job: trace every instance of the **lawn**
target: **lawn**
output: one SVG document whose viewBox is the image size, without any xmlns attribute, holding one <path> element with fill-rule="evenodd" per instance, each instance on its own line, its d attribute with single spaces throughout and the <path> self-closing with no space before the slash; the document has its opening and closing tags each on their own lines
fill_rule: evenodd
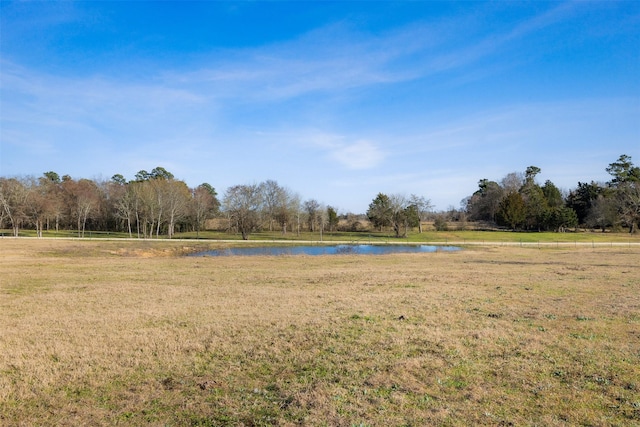
<svg viewBox="0 0 640 427">
<path fill-rule="evenodd" d="M 470 247 L 462 251 L 379 256 L 185 257 L 181 253 L 212 244 L 156 241 L 0 239 L 0 425 L 211 425 L 280 426 L 567 425 L 640 425 L 640 247 Z"/>
<path fill-rule="evenodd" d="M 426 231 L 419 233 L 416 229 L 410 230 L 406 237 L 396 238 L 391 230 L 382 231 L 338 232 L 313 232 L 304 231 L 299 233 L 291 232 L 284 234 L 280 231 L 264 231 L 250 233 L 249 240 L 261 242 L 270 241 L 278 241 L 287 242 L 292 241 L 370 243 L 394 243 L 481 244 L 485 243 L 494 245 L 503 243 L 542 244 L 540 245 L 561 244 L 629 244 L 636 245 L 640 244 L 640 233 L 630 234 L 626 232 L 613 232 L 583 231 L 559 233 L 553 232 L 528 232 L 464 230 L 436 231 L 425 227 Z M 230 233 L 219 231 L 202 231 L 198 233 L 192 232 L 175 233 L 174 240 L 228 240 L 241 241 L 241 235 L 237 233 Z M 87 231 L 84 238 L 88 240 L 99 239 L 124 239 L 129 238 L 128 233 L 116 232 L 103 232 Z M 44 237 L 65 238 L 78 238 L 78 232 L 73 230 L 62 230 L 58 232 L 52 230 L 43 232 Z M 36 237 L 36 232 L 32 230 L 20 230 L 20 237 Z M 0 230 L 0 238 L 12 236 L 11 230 Z M 167 237 L 161 235 L 160 240 Z M 148 240 L 158 240 L 154 238 Z"/>
</svg>

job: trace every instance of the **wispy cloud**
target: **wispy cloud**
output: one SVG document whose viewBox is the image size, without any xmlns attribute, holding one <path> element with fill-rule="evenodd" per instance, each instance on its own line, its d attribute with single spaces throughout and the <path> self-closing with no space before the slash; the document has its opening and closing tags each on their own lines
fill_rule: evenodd
<svg viewBox="0 0 640 427">
<path fill-rule="evenodd" d="M 198 90 L 207 96 L 233 102 L 280 101 L 308 95 L 342 95 L 352 89 L 374 87 L 429 77 L 453 70 L 462 70 L 473 79 L 486 78 L 492 74 L 503 71 L 506 65 L 495 64 L 481 69 L 469 68 L 472 64 L 477 63 L 534 32 L 542 30 L 571 15 L 577 6 L 572 3 L 563 3 L 540 14 L 479 39 L 466 40 L 460 35 L 468 32 L 470 26 L 482 26 L 480 22 L 466 15 L 435 22 L 421 21 L 378 34 L 365 34 L 342 22 L 313 30 L 291 41 L 246 49 L 215 51 L 203 59 L 197 71 L 165 70 L 160 78 L 165 85 Z M 451 74 L 450 81 L 466 82 L 470 79 Z M 509 67 L 518 66 L 513 62 Z"/>
<path fill-rule="evenodd" d="M 189 110 L 195 110 L 204 104 L 205 100 L 195 93 L 151 83 L 146 84 L 117 81 L 99 77 L 79 78 L 68 78 L 41 73 L 3 61 L 2 88 L 4 105 L 11 108 L 5 108 L 3 120 L 11 121 L 18 120 L 62 126 L 66 123 L 75 123 L 96 128 L 105 127 L 130 127 L 144 126 L 157 120 L 160 127 L 171 117 L 179 118 Z"/>
<path fill-rule="evenodd" d="M 332 27 L 322 31 L 314 32 L 294 42 L 224 53 L 225 60 L 213 59 L 196 71 L 188 72 L 170 71 L 164 74 L 165 83 L 204 88 L 210 95 L 233 99 L 257 101 L 276 101 L 298 97 L 304 95 L 338 91 L 396 81 L 404 77 L 384 69 L 398 56 L 397 52 L 382 49 L 379 43 L 370 40 L 361 42 L 354 40 L 356 36 L 345 30 Z M 327 39 L 340 39 L 337 45 L 326 46 Z"/>
<path fill-rule="evenodd" d="M 571 7 L 562 5 L 542 15 L 520 24 L 506 33 L 492 36 L 478 43 L 464 43 L 452 49 L 443 47 L 448 37 L 456 35 L 468 21 L 465 16 L 444 22 L 415 23 L 377 35 L 359 33 L 345 24 L 336 24 L 314 30 L 293 41 L 248 49 L 214 52 L 202 61 L 198 71 L 168 69 L 153 71 L 146 82 L 132 82 L 124 79 L 92 76 L 67 80 L 63 77 L 38 74 L 3 61 L 3 86 L 16 94 L 35 98 L 29 107 L 35 106 L 43 112 L 49 108 L 62 116 L 64 111 L 91 122 L 135 122 L 143 117 L 150 117 L 165 121 L 168 115 L 179 115 L 182 110 L 196 105 L 214 108 L 223 103 L 228 106 L 257 101 L 278 102 L 308 95 L 343 95 L 346 90 L 402 82 L 465 66 L 495 52 L 501 45 L 554 22 Z"/>
<path fill-rule="evenodd" d="M 290 127 L 285 130 L 267 130 L 256 132 L 251 135 L 244 135 L 240 141 L 248 141 L 258 138 L 269 147 L 285 147 L 284 150 L 290 150 L 307 153 L 315 159 L 320 160 L 328 167 L 354 171 L 364 171 L 373 169 L 382 164 L 389 154 L 382 146 L 380 142 L 369 139 L 358 138 L 351 135 L 334 133 L 317 129 L 311 129 L 303 127 Z"/>
<path fill-rule="evenodd" d="M 71 78 L 51 75 L 2 61 L 2 131 L 0 136 L 3 154 L 3 167 L 9 167 L 13 159 L 28 158 L 33 171 L 23 170 L 23 173 L 36 172 L 66 163 L 64 159 L 68 157 L 90 159 L 73 166 L 81 170 L 95 170 L 97 166 L 119 169 L 124 164 L 145 164 L 157 154 L 167 158 L 171 151 L 179 158 L 194 153 L 208 138 L 215 125 L 216 107 L 196 93 L 151 83 L 147 84 L 113 80 L 101 77 Z"/>
<path fill-rule="evenodd" d="M 352 143 L 333 148 L 330 155 L 334 159 L 349 169 L 354 169 L 359 170 L 372 168 L 378 165 L 384 159 L 384 154 L 376 145 L 369 141 L 364 140 L 360 140 Z"/>
</svg>

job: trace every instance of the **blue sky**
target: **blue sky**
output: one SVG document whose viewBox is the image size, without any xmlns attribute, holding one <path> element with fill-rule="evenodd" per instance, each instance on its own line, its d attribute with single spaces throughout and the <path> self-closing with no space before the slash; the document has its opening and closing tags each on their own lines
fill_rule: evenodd
<svg viewBox="0 0 640 427">
<path fill-rule="evenodd" d="M 330 2 L 64 2 L 0 2 L 0 176 L 37 175 L 51 170 L 77 178 L 108 179 L 117 172 L 132 180 L 137 171 L 162 166 L 193 187 L 208 181 L 221 195 L 228 186 L 274 180 L 308 199 L 313 198 L 344 211 L 363 212 L 378 192 L 425 195 L 439 210 L 460 206 L 460 200 L 476 191 L 480 178 L 497 179 L 531 165 L 541 167 L 540 181 L 550 180 L 567 191 L 579 182 L 609 180 L 604 168 L 624 153 L 640 164 L 640 2 Z"/>
</svg>

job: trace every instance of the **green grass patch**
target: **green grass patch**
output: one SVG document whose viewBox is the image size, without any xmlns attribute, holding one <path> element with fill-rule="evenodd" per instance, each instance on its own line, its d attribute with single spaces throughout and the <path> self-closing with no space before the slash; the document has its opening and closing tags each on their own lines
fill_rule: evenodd
<svg viewBox="0 0 640 427">
<path fill-rule="evenodd" d="M 336 232 L 313 233 L 305 231 L 300 233 L 290 232 L 284 234 L 279 231 L 258 231 L 250 234 L 250 241 L 301 241 L 348 242 L 356 244 L 395 243 L 403 242 L 408 243 L 422 243 L 426 242 L 442 244 L 449 244 L 494 242 L 533 244 L 537 243 L 546 244 L 561 243 L 565 245 L 569 243 L 591 243 L 595 244 L 610 243 L 622 244 L 627 243 L 640 243 L 640 233 L 633 234 L 625 233 L 606 233 L 586 231 L 564 233 L 544 232 L 479 231 L 475 230 L 443 231 L 425 231 L 421 234 L 414 230 L 409 232 L 407 236 L 398 238 L 388 231 Z M 207 230 L 198 233 L 194 232 L 176 233 L 174 239 L 201 240 L 242 240 L 241 234 Z M 129 238 L 128 233 L 118 232 L 100 232 L 86 230 L 83 239 L 122 239 Z M 72 238 L 79 238 L 79 232 L 72 230 L 62 230 L 58 232 L 51 230 L 43 232 L 43 237 Z M 37 237 L 35 230 L 20 230 L 20 237 Z M 0 230 L 0 237 L 12 237 L 11 230 Z M 157 240 L 156 236 L 145 240 Z M 133 238 L 137 237 L 134 232 Z M 166 238 L 161 235 L 160 239 Z"/>
</svg>

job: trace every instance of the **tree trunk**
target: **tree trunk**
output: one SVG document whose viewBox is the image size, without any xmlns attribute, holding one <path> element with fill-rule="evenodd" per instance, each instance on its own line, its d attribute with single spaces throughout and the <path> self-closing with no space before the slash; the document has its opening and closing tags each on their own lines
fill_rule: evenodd
<svg viewBox="0 0 640 427">
<path fill-rule="evenodd" d="M 161 210 L 159 216 L 158 214 L 158 219 L 156 231 L 156 238 L 159 238 L 159 234 L 161 223 L 161 218 L 162 212 Z M 153 229 L 152 232 L 153 234 Z"/>
<path fill-rule="evenodd" d="M 85 233 L 86 223 L 90 209 L 90 206 L 86 206 L 82 211 L 82 236 L 84 239 Z"/>
<path fill-rule="evenodd" d="M 168 238 L 170 239 L 172 238 L 174 233 L 174 229 L 175 215 L 172 213 L 171 213 L 169 222 L 168 227 Z"/>
<path fill-rule="evenodd" d="M 18 237 L 19 229 L 19 225 L 17 224 L 17 220 L 12 216 L 9 214 L 7 214 L 7 216 L 12 225 L 12 229 L 14 237 Z"/>
<path fill-rule="evenodd" d="M 84 238 L 85 236 L 86 217 L 86 216 L 83 217 L 82 226 L 82 232 L 81 237 Z"/>
</svg>

